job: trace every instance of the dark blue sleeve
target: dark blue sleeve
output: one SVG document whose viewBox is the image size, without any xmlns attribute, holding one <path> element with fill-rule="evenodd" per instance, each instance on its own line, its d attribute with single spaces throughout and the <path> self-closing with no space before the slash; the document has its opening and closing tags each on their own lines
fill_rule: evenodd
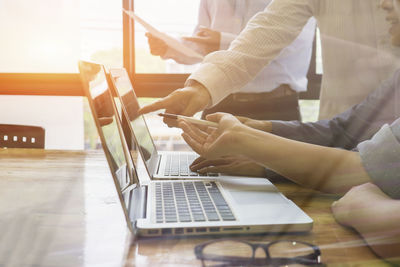
<svg viewBox="0 0 400 267">
<path fill-rule="evenodd" d="M 361 103 L 353 107 L 329 120 L 323 120 L 313 123 L 303 123 L 296 121 L 285 122 L 283 121 L 272 121 L 272 133 L 284 137 L 295 140 L 325 146 L 342 148 L 347 149 L 354 149 L 361 142 L 369 139 L 386 123 L 391 123 L 400 116 L 400 88 L 395 90 L 399 83 L 400 71 L 397 71 L 392 78 L 384 82 L 379 88 L 374 91 Z"/>
</svg>

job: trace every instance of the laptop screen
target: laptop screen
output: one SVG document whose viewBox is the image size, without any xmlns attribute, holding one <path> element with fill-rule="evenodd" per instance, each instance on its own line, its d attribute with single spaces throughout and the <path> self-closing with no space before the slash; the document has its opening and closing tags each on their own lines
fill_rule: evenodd
<svg viewBox="0 0 400 267">
<path fill-rule="evenodd" d="M 110 93 L 106 75 L 103 67 L 100 65 L 88 62 L 80 62 L 79 66 L 81 74 L 82 80 L 84 82 L 85 92 L 88 98 L 102 144 L 104 150 L 112 172 L 117 180 L 121 191 L 133 182 L 133 177 L 131 180 L 129 175 L 134 175 L 127 170 L 127 166 L 132 170 L 131 164 L 126 160 L 127 149 L 124 150 L 123 139 L 120 134 L 118 127 L 120 126 L 114 111 L 115 108 Z"/>
<path fill-rule="evenodd" d="M 135 138 L 147 167 L 152 174 L 155 167 L 153 163 L 155 162 L 154 158 L 157 157 L 157 151 L 152 138 L 145 121 L 144 117 L 142 115 L 138 116 L 138 110 L 140 107 L 136 96 L 133 89 L 131 82 L 127 73 L 124 69 L 111 69 L 110 74 L 115 86 L 115 89 L 120 98 L 123 103 L 123 108 L 121 103 L 117 104 L 117 108 L 119 106 L 120 115 L 125 113 L 130 122 L 130 127 L 132 130 Z M 124 106 L 125 112 L 122 111 Z M 120 101 L 116 99 L 116 103 Z"/>
</svg>

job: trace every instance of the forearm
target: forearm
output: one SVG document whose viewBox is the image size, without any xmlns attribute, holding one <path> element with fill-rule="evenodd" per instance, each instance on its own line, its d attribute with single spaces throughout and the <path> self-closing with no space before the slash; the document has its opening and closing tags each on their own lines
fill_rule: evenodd
<svg viewBox="0 0 400 267">
<path fill-rule="evenodd" d="M 345 192 L 355 185 L 365 183 L 371 181 L 363 167 L 358 153 L 339 149 L 318 146 L 291 140 L 253 129 L 246 128 L 246 130 L 240 132 L 239 139 L 243 140 L 241 144 L 241 151 L 245 156 L 286 177 L 297 183 L 314 189 L 331 193 L 341 193 Z"/>
<path fill-rule="evenodd" d="M 205 85 L 209 90 L 212 96 L 212 104 L 214 105 L 231 93 L 238 91 L 258 74 L 260 70 L 278 56 L 283 49 L 292 43 L 301 32 L 310 17 L 313 16 L 309 1 L 303 1 L 285 0 L 283 1 L 273 1 L 264 12 L 259 13 L 250 20 L 246 27 L 236 39 L 231 44 L 228 50 L 219 51 L 208 55 L 204 60 L 202 64 L 190 77 L 190 79 L 196 80 Z M 287 10 L 287 12 L 279 12 L 282 10 Z M 209 73 L 213 74 L 211 77 Z"/>
</svg>

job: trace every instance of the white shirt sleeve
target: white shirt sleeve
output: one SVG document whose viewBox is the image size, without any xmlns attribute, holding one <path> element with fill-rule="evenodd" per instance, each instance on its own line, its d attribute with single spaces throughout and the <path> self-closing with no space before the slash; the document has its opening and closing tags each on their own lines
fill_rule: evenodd
<svg viewBox="0 0 400 267">
<path fill-rule="evenodd" d="M 244 30 L 231 44 L 228 50 L 217 51 L 208 55 L 203 62 L 199 69 L 192 74 L 189 78 L 197 81 L 205 86 L 209 91 L 212 98 L 212 105 L 216 104 L 228 95 L 239 90 L 256 76 L 260 70 L 278 56 L 283 49 L 292 43 L 301 32 L 304 26 L 313 15 L 318 4 L 318 0 L 274 0 L 264 11 L 259 13 L 251 19 Z"/>
</svg>

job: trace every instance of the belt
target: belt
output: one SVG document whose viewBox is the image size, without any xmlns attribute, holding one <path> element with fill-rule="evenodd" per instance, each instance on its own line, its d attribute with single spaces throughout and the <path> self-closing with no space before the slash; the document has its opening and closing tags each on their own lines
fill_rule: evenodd
<svg viewBox="0 0 400 267">
<path fill-rule="evenodd" d="M 233 101 L 242 102 L 249 102 L 258 100 L 259 101 L 264 99 L 268 99 L 287 96 L 293 95 L 297 94 L 297 92 L 293 90 L 290 86 L 286 84 L 282 84 L 271 92 L 255 93 L 236 93 L 232 94 L 229 96 Z"/>
</svg>

